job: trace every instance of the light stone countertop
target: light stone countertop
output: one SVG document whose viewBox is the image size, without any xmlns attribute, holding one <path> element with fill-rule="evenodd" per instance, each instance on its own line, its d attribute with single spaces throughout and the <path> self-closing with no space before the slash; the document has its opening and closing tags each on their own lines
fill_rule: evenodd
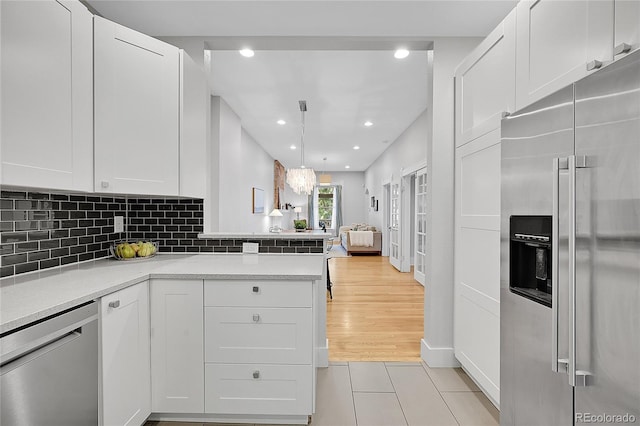
<svg viewBox="0 0 640 426">
<path fill-rule="evenodd" d="M 11 277 L 0 280 L 0 334 L 5 332 L 86 302 L 97 299 L 108 294 L 151 278 L 186 279 L 200 280 L 205 279 L 243 280 L 250 279 L 283 280 L 318 280 L 322 278 L 324 263 L 324 254 L 185 254 L 160 254 L 151 259 L 138 261 L 120 261 L 109 259 L 86 262 L 65 267 Z"/>
<path fill-rule="evenodd" d="M 215 232 L 198 234 L 198 238 L 203 239 L 329 239 L 333 238 L 332 230 L 327 230 L 326 233 L 320 230 L 315 230 L 308 232 L 296 232 L 292 230 L 284 230 L 278 233 L 262 232 L 251 233 L 243 232 Z"/>
</svg>

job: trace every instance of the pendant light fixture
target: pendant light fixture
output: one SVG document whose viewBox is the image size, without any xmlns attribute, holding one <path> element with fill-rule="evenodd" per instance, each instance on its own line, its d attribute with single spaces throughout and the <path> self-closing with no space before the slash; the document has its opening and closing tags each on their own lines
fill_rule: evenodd
<svg viewBox="0 0 640 426">
<path fill-rule="evenodd" d="M 319 184 L 324 186 L 331 185 L 331 175 L 327 173 L 326 172 L 326 163 L 327 157 L 323 157 L 323 171 L 324 172 L 319 175 Z"/>
<path fill-rule="evenodd" d="M 300 194 L 311 194 L 316 183 L 316 178 L 314 170 L 310 168 L 306 168 L 304 164 L 304 144 L 305 122 L 305 113 L 307 110 L 306 101 L 300 99 L 299 106 L 301 113 L 301 139 L 300 143 L 301 161 L 300 168 L 288 169 L 286 179 L 288 185 L 292 188 L 295 193 Z"/>
</svg>

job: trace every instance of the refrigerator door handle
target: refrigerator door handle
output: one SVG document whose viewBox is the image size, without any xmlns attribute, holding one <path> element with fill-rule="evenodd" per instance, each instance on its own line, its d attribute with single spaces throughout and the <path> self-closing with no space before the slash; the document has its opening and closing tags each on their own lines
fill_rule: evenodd
<svg viewBox="0 0 640 426">
<path fill-rule="evenodd" d="M 568 273 L 569 285 L 569 357 L 568 364 L 569 384 L 572 386 L 587 386 L 587 377 L 591 374 L 585 371 L 577 370 L 576 363 L 576 249 L 575 245 L 576 241 L 576 168 L 586 168 L 586 156 L 568 156 L 569 182 L 569 230 L 568 235 L 569 269 Z"/>
<path fill-rule="evenodd" d="M 551 262 L 552 270 L 552 275 L 551 279 L 552 283 L 552 360 L 552 372 L 567 372 L 568 358 L 559 359 L 559 257 L 559 216 L 560 170 L 564 170 L 568 169 L 568 163 L 567 158 L 553 158 L 553 165 L 552 224 L 552 231 L 551 248 L 552 258 Z"/>
</svg>

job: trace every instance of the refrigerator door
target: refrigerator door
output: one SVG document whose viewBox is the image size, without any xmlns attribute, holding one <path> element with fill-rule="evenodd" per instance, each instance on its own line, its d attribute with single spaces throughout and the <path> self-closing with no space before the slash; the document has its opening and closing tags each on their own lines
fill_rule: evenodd
<svg viewBox="0 0 640 426">
<path fill-rule="evenodd" d="M 500 268 L 501 350 L 501 400 L 500 425 L 571 425 L 573 410 L 573 390 L 567 383 L 567 374 L 552 372 L 552 310 L 548 307 L 514 293 L 509 290 L 510 238 L 510 216 L 515 215 L 538 215 L 551 216 L 553 208 L 552 195 L 554 158 L 566 158 L 574 154 L 574 133 L 573 86 L 570 86 L 502 120 L 501 167 L 501 264 Z M 567 265 L 567 202 L 568 174 L 565 169 L 559 178 L 560 200 L 565 200 L 560 206 L 562 231 L 560 242 L 561 262 Z M 562 338 L 561 352 L 565 353 L 567 349 L 567 327 L 559 331 Z M 564 294 L 559 295 L 566 302 L 566 273 L 560 279 Z"/>
<path fill-rule="evenodd" d="M 576 157 L 586 156 L 586 168 L 576 170 L 576 369 L 588 372 L 585 387 L 575 387 L 576 423 L 590 421 L 584 416 L 603 416 L 598 423 L 617 423 L 626 422 L 622 416 L 635 416 L 636 421 L 640 421 L 640 50 L 575 84 Z"/>
</svg>

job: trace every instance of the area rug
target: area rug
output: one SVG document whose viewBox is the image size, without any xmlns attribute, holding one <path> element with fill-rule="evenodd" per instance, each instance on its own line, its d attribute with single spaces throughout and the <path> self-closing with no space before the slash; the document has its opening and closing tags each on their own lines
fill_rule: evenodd
<svg viewBox="0 0 640 426">
<path fill-rule="evenodd" d="M 327 256 L 328 258 L 345 257 L 351 257 L 349 256 L 348 256 L 346 250 L 339 244 L 334 244 L 329 251 Z"/>
</svg>

